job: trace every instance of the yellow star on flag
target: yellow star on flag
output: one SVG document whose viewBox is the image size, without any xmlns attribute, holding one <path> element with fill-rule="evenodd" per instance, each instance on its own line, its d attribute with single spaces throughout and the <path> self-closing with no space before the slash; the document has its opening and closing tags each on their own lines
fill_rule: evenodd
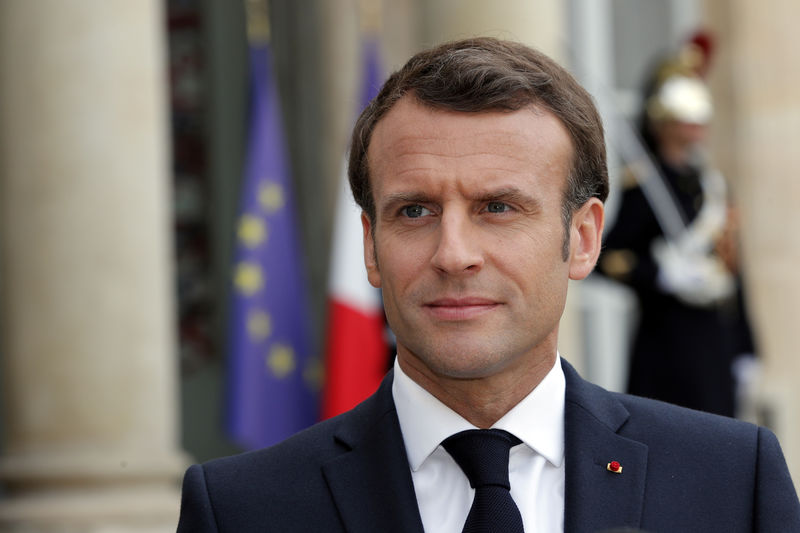
<svg viewBox="0 0 800 533">
<path fill-rule="evenodd" d="M 257 308 L 256 310 L 249 310 L 247 318 L 247 329 L 249 337 L 255 342 L 263 341 L 271 335 L 272 331 L 272 323 L 271 316 L 266 312 Z"/>
<path fill-rule="evenodd" d="M 258 196 L 259 203 L 266 213 L 273 213 L 282 208 L 285 204 L 285 197 L 283 188 L 278 183 L 262 183 L 259 189 Z"/>
<path fill-rule="evenodd" d="M 241 292 L 247 296 L 251 296 L 263 288 L 264 284 L 264 275 L 259 265 L 255 263 L 245 261 L 238 264 L 235 271 L 234 278 L 235 285 Z"/>
<path fill-rule="evenodd" d="M 245 246 L 251 249 L 266 241 L 268 232 L 266 224 L 261 218 L 249 214 L 245 214 L 240 218 L 238 228 L 238 238 Z"/>
<path fill-rule="evenodd" d="M 296 364 L 295 355 L 291 347 L 281 344 L 274 344 L 270 350 L 266 359 L 266 365 L 273 375 L 279 379 L 284 378 L 294 371 Z"/>
</svg>

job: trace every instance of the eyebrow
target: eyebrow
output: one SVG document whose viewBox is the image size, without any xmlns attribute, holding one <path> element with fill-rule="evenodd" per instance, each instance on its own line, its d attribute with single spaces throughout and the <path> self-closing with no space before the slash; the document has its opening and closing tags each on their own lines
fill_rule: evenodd
<svg viewBox="0 0 800 533">
<path fill-rule="evenodd" d="M 430 196 L 415 192 L 400 192 L 387 195 L 380 210 L 380 214 L 385 216 L 391 214 L 399 205 L 410 204 L 417 204 L 428 203 L 430 200 Z"/>
<path fill-rule="evenodd" d="M 483 202 L 495 202 L 499 201 L 515 203 L 525 207 L 526 210 L 533 211 L 540 209 L 542 204 L 540 199 L 532 196 L 522 191 L 516 187 L 507 187 L 493 190 L 489 190 L 476 194 L 473 200 Z"/>
<path fill-rule="evenodd" d="M 418 192 L 400 192 L 389 194 L 385 197 L 385 204 L 410 203 L 421 203 L 429 201 L 429 196 Z"/>
</svg>

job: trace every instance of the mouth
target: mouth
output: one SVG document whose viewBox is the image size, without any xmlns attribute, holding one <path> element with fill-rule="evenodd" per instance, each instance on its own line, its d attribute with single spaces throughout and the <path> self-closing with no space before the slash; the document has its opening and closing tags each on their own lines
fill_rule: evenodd
<svg viewBox="0 0 800 533">
<path fill-rule="evenodd" d="M 465 297 L 463 298 L 440 298 L 425 303 L 424 307 L 431 316 L 436 319 L 446 321 L 460 321 L 472 319 L 480 316 L 495 309 L 501 305 L 499 302 L 490 299 L 475 297 Z"/>
</svg>

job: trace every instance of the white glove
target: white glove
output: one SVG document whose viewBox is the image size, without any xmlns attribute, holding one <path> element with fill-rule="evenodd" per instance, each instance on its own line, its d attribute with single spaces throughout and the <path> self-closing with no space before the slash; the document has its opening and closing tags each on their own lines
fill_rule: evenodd
<svg viewBox="0 0 800 533">
<path fill-rule="evenodd" d="M 661 290 L 675 296 L 689 305 L 698 306 L 709 306 L 732 295 L 735 289 L 735 284 L 733 278 L 720 259 L 713 255 L 688 250 L 683 247 L 660 240 L 653 244 L 652 253 L 659 268 L 656 283 Z"/>
<path fill-rule="evenodd" d="M 759 399 L 759 387 L 761 383 L 762 375 L 763 371 L 761 362 L 752 354 L 740 354 L 733 360 L 731 368 L 735 381 L 736 413 L 736 417 L 756 423 L 758 422 Z"/>
</svg>

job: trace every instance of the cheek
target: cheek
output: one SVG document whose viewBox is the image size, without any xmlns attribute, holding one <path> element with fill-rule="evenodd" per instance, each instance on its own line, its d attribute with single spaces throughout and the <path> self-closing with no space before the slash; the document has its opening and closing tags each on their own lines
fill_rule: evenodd
<svg viewBox="0 0 800 533">
<path fill-rule="evenodd" d="M 567 284 L 569 263 L 563 260 L 563 228 L 559 227 L 544 231 L 527 233 L 523 239 L 517 239 L 512 243 L 504 243 L 499 241 L 494 254 L 495 262 L 510 278 L 514 279 L 526 296 L 539 300 L 552 298 L 552 292 Z"/>
<path fill-rule="evenodd" d="M 551 269 L 554 265 L 564 262 L 563 255 L 563 247 L 565 236 L 564 225 L 560 223 L 544 225 L 536 228 L 528 228 L 522 235 L 518 235 L 515 240 L 500 245 L 504 253 L 516 254 L 517 258 L 538 269 Z"/>
<path fill-rule="evenodd" d="M 382 281 L 384 290 L 396 290 L 412 282 L 418 276 L 425 263 L 425 258 L 421 244 L 412 244 L 404 242 L 385 240 L 379 243 L 375 254 L 377 266 L 376 274 Z"/>
</svg>

